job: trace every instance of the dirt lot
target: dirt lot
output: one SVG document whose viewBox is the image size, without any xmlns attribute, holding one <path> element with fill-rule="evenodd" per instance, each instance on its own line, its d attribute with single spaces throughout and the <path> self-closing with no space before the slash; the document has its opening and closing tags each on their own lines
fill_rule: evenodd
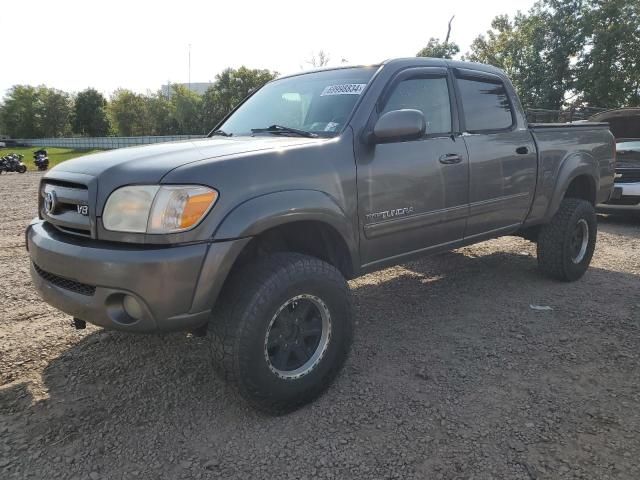
<svg viewBox="0 0 640 480">
<path fill-rule="evenodd" d="M 353 354 L 335 385 L 317 402 L 285 417 L 267 417 L 244 406 L 235 393 L 214 376 L 205 339 L 183 335 L 133 336 L 91 328 L 75 332 L 68 318 L 40 301 L 30 285 L 22 231 L 35 212 L 38 173 L 1 175 L 0 181 L 0 478 L 154 479 L 197 478 L 418 478 L 431 479 L 640 478 L 640 219 L 600 219 L 600 232 L 593 266 L 581 281 L 567 285 L 542 278 L 536 270 L 535 245 L 512 236 L 372 274 L 351 282 L 358 322 Z M 551 306 L 552 310 L 534 310 L 529 305 Z"/>
</svg>

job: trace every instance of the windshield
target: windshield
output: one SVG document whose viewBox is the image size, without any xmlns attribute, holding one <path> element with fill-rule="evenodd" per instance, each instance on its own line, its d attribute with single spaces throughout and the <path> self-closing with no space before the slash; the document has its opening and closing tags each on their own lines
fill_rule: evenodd
<svg viewBox="0 0 640 480">
<path fill-rule="evenodd" d="M 341 130 L 352 112 L 357 101 L 378 67 L 358 67 L 315 72 L 276 80 L 264 86 L 236 110 L 218 129 L 235 136 L 257 134 L 251 130 L 267 129 L 272 126 L 285 127 L 314 133 L 320 136 L 334 136 Z M 271 130 L 259 134 L 295 135 L 295 133 L 283 129 Z"/>
</svg>

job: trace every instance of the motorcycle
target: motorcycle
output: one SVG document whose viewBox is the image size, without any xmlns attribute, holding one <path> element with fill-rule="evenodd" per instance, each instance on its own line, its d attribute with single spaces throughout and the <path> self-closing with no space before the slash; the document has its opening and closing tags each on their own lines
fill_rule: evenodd
<svg viewBox="0 0 640 480">
<path fill-rule="evenodd" d="M 48 152 L 44 148 L 39 150 L 35 151 L 33 155 L 34 161 L 35 166 L 37 167 L 38 171 L 43 171 L 47 170 L 49 165 Z"/>
<path fill-rule="evenodd" d="M 24 155 L 12 153 L 0 159 L 0 173 L 5 172 L 13 172 L 24 173 L 27 171 L 27 167 L 22 161 Z"/>
</svg>

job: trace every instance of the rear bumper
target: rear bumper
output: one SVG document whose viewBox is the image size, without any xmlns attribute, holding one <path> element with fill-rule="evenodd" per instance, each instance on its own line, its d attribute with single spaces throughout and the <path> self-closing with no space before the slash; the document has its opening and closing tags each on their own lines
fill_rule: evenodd
<svg viewBox="0 0 640 480">
<path fill-rule="evenodd" d="M 632 183 L 615 183 L 611 198 L 605 203 L 597 205 L 597 210 L 601 212 L 632 211 L 640 211 L 640 182 L 634 182 Z"/>
<path fill-rule="evenodd" d="M 78 239 L 63 234 L 38 219 L 30 224 L 26 233 L 26 240 L 31 259 L 31 276 L 36 289 L 46 302 L 72 316 L 106 328 L 135 332 L 146 332 L 188 330 L 199 327 L 208 321 L 212 307 L 231 267 L 237 256 L 249 239 L 166 247 L 132 246 Z M 132 303 L 139 309 L 124 308 Z"/>
</svg>

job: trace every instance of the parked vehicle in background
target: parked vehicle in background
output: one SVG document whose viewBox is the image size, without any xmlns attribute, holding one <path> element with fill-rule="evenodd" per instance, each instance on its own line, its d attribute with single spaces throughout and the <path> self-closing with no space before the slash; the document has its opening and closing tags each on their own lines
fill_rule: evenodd
<svg viewBox="0 0 640 480">
<path fill-rule="evenodd" d="M 33 155 L 34 161 L 35 167 L 36 165 L 38 171 L 44 171 L 48 169 L 49 163 L 48 152 L 44 148 L 39 150 L 35 151 Z"/>
<path fill-rule="evenodd" d="M 616 139 L 616 151 L 617 157 L 616 161 L 614 190 L 611 197 L 607 202 L 598 205 L 598 211 L 605 213 L 635 212 L 640 214 L 640 108 L 623 108 L 599 113 L 591 118 L 595 121 L 601 121 L 609 123 L 611 131 Z"/>
<path fill-rule="evenodd" d="M 2 148 L 6 147 L 6 143 L 2 141 L 0 141 L 0 148 Z"/>
<path fill-rule="evenodd" d="M 491 66 L 438 59 L 412 58 L 387 61 L 379 65 L 331 69 L 278 78 L 259 89 L 234 110 L 205 139 L 104 152 L 64 162 L 44 175 L 39 190 L 39 214 L 26 231 L 33 283 L 46 301 L 73 316 L 79 329 L 88 322 L 129 332 L 188 330 L 204 335 L 208 329 L 216 367 L 250 403 L 268 412 L 286 412 L 315 398 L 332 382 L 344 363 L 352 341 L 353 321 L 347 279 L 415 258 L 505 235 L 519 234 L 536 242 L 540 270 L 555 280 L 575 281 L 586 272 L 594 252 L 597 227 L 594 206 L 608 199 L 613 185 L 614 140 L 605 123 L 529 125 L 510 81 L 503 72 Z"/>
<path fill-rule="evenodd" d="M 12 153 L 5 156 L 0 159 L 0 173 L 5 172 L 11 172 L 24 173 L 27 171 L 27 167 L 22 161 L 24 155 Z"/>
</svg>

